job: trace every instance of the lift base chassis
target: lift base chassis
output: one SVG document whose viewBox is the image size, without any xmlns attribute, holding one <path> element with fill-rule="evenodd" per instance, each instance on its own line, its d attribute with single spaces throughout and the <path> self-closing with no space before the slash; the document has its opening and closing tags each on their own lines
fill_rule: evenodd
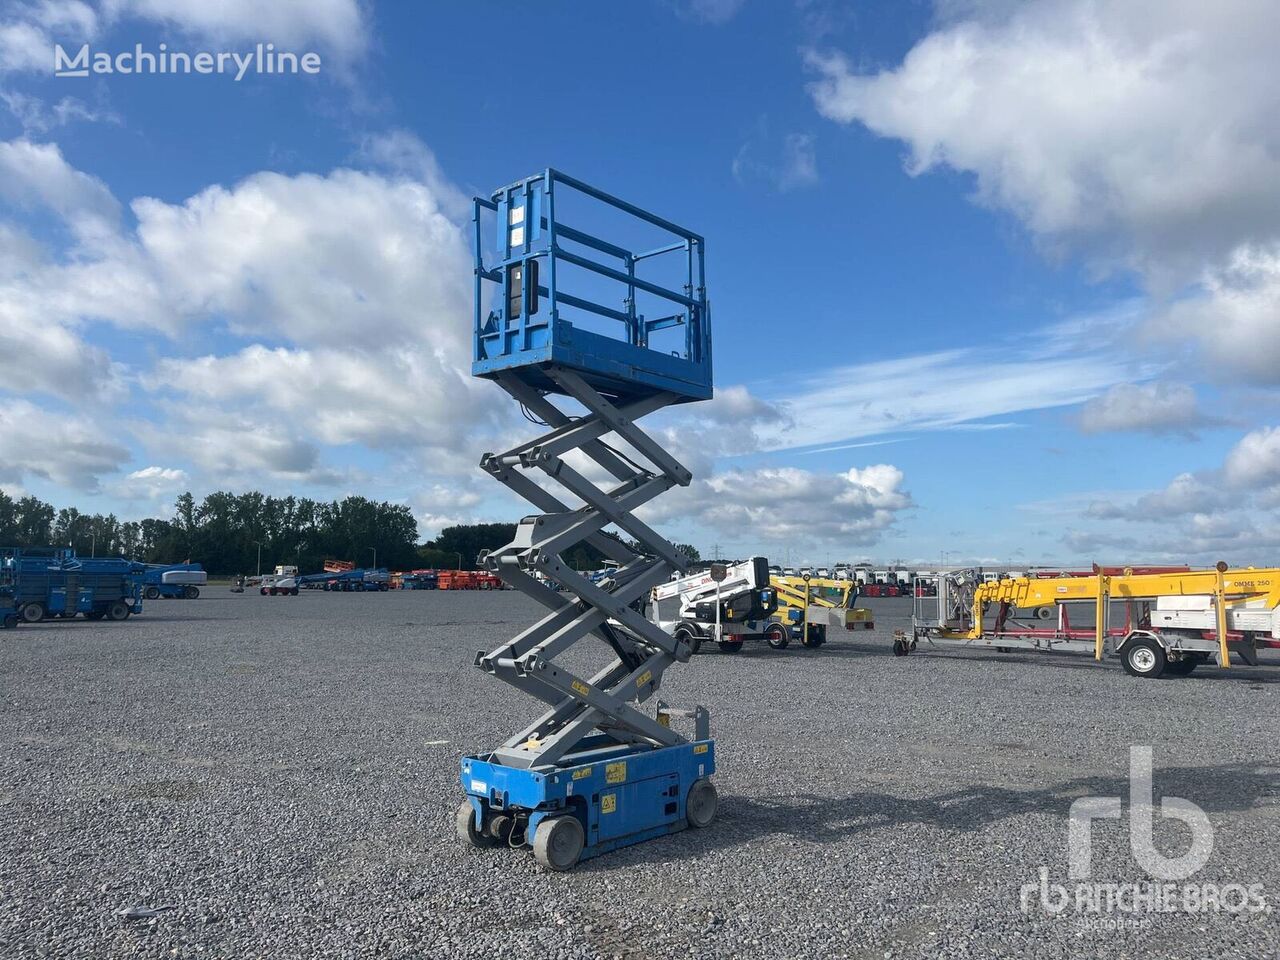
<svg viewBox="0 0 1280 960">
<path fill-rule="evenodd" d="M 549 818 L 572 816 L 580 822 L 585 838 L 578 860 L 584 860 L 629 845 L 680 831 L 689 825 L 687 799 L 694 784 L 711 776 L 715 768 L 715 742 L 707 739 L 658 748 L 640 748 L 606 744 L 594 749 L 589 741 L 581 751 L 566 756 L 560 765 L 522 769 L 489 762 L 481 756 L 464 756 L 461 761 L 461 781 L 472 808 L 474 829 L 484 842 L 520 848 L 531 846 L 540 823 Z"/>
</svg>

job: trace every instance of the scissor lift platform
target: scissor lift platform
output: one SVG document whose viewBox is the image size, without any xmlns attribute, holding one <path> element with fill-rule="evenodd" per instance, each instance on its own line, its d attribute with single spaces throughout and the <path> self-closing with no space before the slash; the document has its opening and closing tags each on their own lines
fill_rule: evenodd
<svg viewBox="0 0 1280 960">
<path fill-rule="evenodd" d="M 462 758 L 461 779 L 466 798 L 457 811 L 457 833 L 474 846 L 530 847 L 541 866 L 557 870 L 624 845 L 712 822 L 718 801 L 711 780 L 715 753 L 704 708 L 674 709 L 659 702 L 653 715 L 639 708 L 658 691 L 665 669 L 692 656 L 688 641 L 665 631 L 636 611 L 650 590 L 687 568 L 687 559 L 633 512 L 674 486 L 689 484 L 691 473 L 637 425 L 639 419 L 672 404 L 708 399 L 712 394 L 709 313 L 702 273 L 704 241 L 690 231 L 551 169 L 475 200 L 475 329 L 473 375 L 496 381 L 546 433 L 533 440 L 481 459 L 482 469 L 543 512 L 522 519 L 513 542 L 480 558 L 488 569 L 547 608 L 546 616 L 497 649 L 477 654 L 475 665 L 544 702 L 546 712 L 490 752 Z M 618 566 L 607 579 L 594 583 L 562 562 L 561 553 L 587 542 Z M 579 676 L 561 664 L 558 656 L 590 637 L 606 646 L 612 662 L 592 674 Z M 600 210 L 641 229 L 626 236 L 665 234 L 656 247 L 637 251 L 588 231 L 609 220 Z M 665 256 L 680 257 L 679 289 L 645 278 L 638 266 Z M 571 455 L 584 456 L 612 480 L 599 486 L 570 463 Z M 558 215 L 569 191 L 586 203 L 572 227 Z M 497 253 L 486 258 L 484 221 L 492 215 L 497 227 Z M 641 302 L 674 304 L 677 313 L 647 317 Z M 603 532 L 613 526 L 631 538 L 630 545 Z M 496 287 L 493 307 L 485 306 L 486 284 Z M 602 298 L 612 285 L 618 298 L 612 306 Z M 587 254 L 614 258 L 613 266 Z M 679 731 L 691 721 L 692 738 Z"/>
</svg>

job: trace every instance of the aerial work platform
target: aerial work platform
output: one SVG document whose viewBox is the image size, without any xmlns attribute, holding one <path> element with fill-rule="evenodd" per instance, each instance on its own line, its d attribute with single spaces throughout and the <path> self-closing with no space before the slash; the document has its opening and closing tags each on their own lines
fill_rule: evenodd
<svg viewBox="0 0 1280 960">
<path fill-rule="evenodd" d="M 560 871 L 607 850 L 712 821 L 718 800 L 711 782 L 715 753 L 704 708 L 674 709 L 659 701 L 651 713 L 641 707 L 657 693 L 666 669 L 691 657 L 690 645 L 637 612 L 650 591 L 687 567 L 686 557 L 633 512 L 667 490 L 690 483 L 691 473 L 636 424 L 641 418 L 670 405 L 710 398 L 712 392 L 709 315 L 703 272 L 704 242 L 696 233 L 549 169 L 475 201 L 475 329 L 473 375 L 495 380 L 546 433 L 505 452 L 484 454 L 480 467 L 542 512 L 522 519 L 513 542 L 480 558 L 488 569 L 547 608 L 547 615 L 498 648 L 477 654 L 475 665 L 543 702 L 544 712 L 490 752 L 462 758 L 461 781 L 467 796 L 457 814 L 458 833 L 473 846 L 531 847 L 540 865 Z M 562 561 L 561 554 L 585 542 L 617 565 L 610 577 L 594 583 Z M 561 659 L 568 649 L 605 656 L 593 673 L 575 673 Z M 639 268 L 665 258 L 678 260 L 659 281 Z M 581 471 L 584 458 L 610 481 L 601 487 Z M 562 217 L 571 193 L 578 202 L 572 223 Z M 497 251 L 486 257 L 484 236 L 495 236 Z M 631 543 L 604 534 L 609 526 L 628 536 Z M 647 237 L 656 247 L 623 246 Z M 654 302 L 676 313 L 645 311 Z"/>
</svg>

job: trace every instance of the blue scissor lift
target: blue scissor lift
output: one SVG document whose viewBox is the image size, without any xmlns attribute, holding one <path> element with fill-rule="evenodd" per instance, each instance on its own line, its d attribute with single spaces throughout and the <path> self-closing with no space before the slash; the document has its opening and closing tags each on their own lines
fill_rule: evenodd
<svg viewBox="0 0 1280 960">
<path fill-rule="evenodd" d="M 530 847 L 542 867 L 559 870 L 609 850 L 712 821 L 717 805 L 708 713 L 701 707 L 679 710 L 657 701 L 652 714 L 640 708 L 656 694 L 667 667 L 690 659 L 691 648 L 636 612 L 652 588 L 687 568 L 687 559 L 633 512 L 673 486 L 689 484 L 691 473 L 636 424 L 663 407 L 712 397 L 710 326 L 702 236 L 552 169 L 474 200 L 475 312 L 473 375 L 496 381 L 546 433 L 501 454 L 484 454 L 480 467 L 543 512 L 523 519 L 511 544 L 481 556 L 488 569 L 547 608 L 546 616 L 490 653 L 477 653 L 476 665 L 544 702 L 546 712 L 495 749 L 460 761 L 465 799 L 456 817 L 459 836 L 475 846 Z M 611 576 L 594 583 L 562 562 L 561 553 L 585 541 L 618 565 Z M 605 658 L 596 670 L 580 675 L 557 659 L 575 644 L 575 663 L 591 651 Z M 635 540 L 636 550 L 603 532 L 613 526 Z M 600 486 L 581 471 L 585 459 L 608 483 Z"/>
</svg>

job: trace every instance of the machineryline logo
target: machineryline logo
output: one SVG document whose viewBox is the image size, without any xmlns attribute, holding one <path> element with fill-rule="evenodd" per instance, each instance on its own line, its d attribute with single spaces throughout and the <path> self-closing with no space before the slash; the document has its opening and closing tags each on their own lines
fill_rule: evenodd
<svg viewBox="0 0 1280 960">
<path fill-rule="evenodd" d="M 277 50 L 274 43 L 259 43 L 250 51 L 171 51 L 164 42 L 152 52 L 139 43 L 132 49 L 115 52 L 93 51 L 87 42 L 70 54 L 60 43 L 54 46 L 54 76 L 63 78 L 86 77 L 93 75 L 232 75 L 235 82 L 240 82 L 247 74 L 276 75 L 319 74 L 321 67 L 321 57 L 317 52 L 309 51 L 300 54 L 290 51 Z"/>
</svg>

